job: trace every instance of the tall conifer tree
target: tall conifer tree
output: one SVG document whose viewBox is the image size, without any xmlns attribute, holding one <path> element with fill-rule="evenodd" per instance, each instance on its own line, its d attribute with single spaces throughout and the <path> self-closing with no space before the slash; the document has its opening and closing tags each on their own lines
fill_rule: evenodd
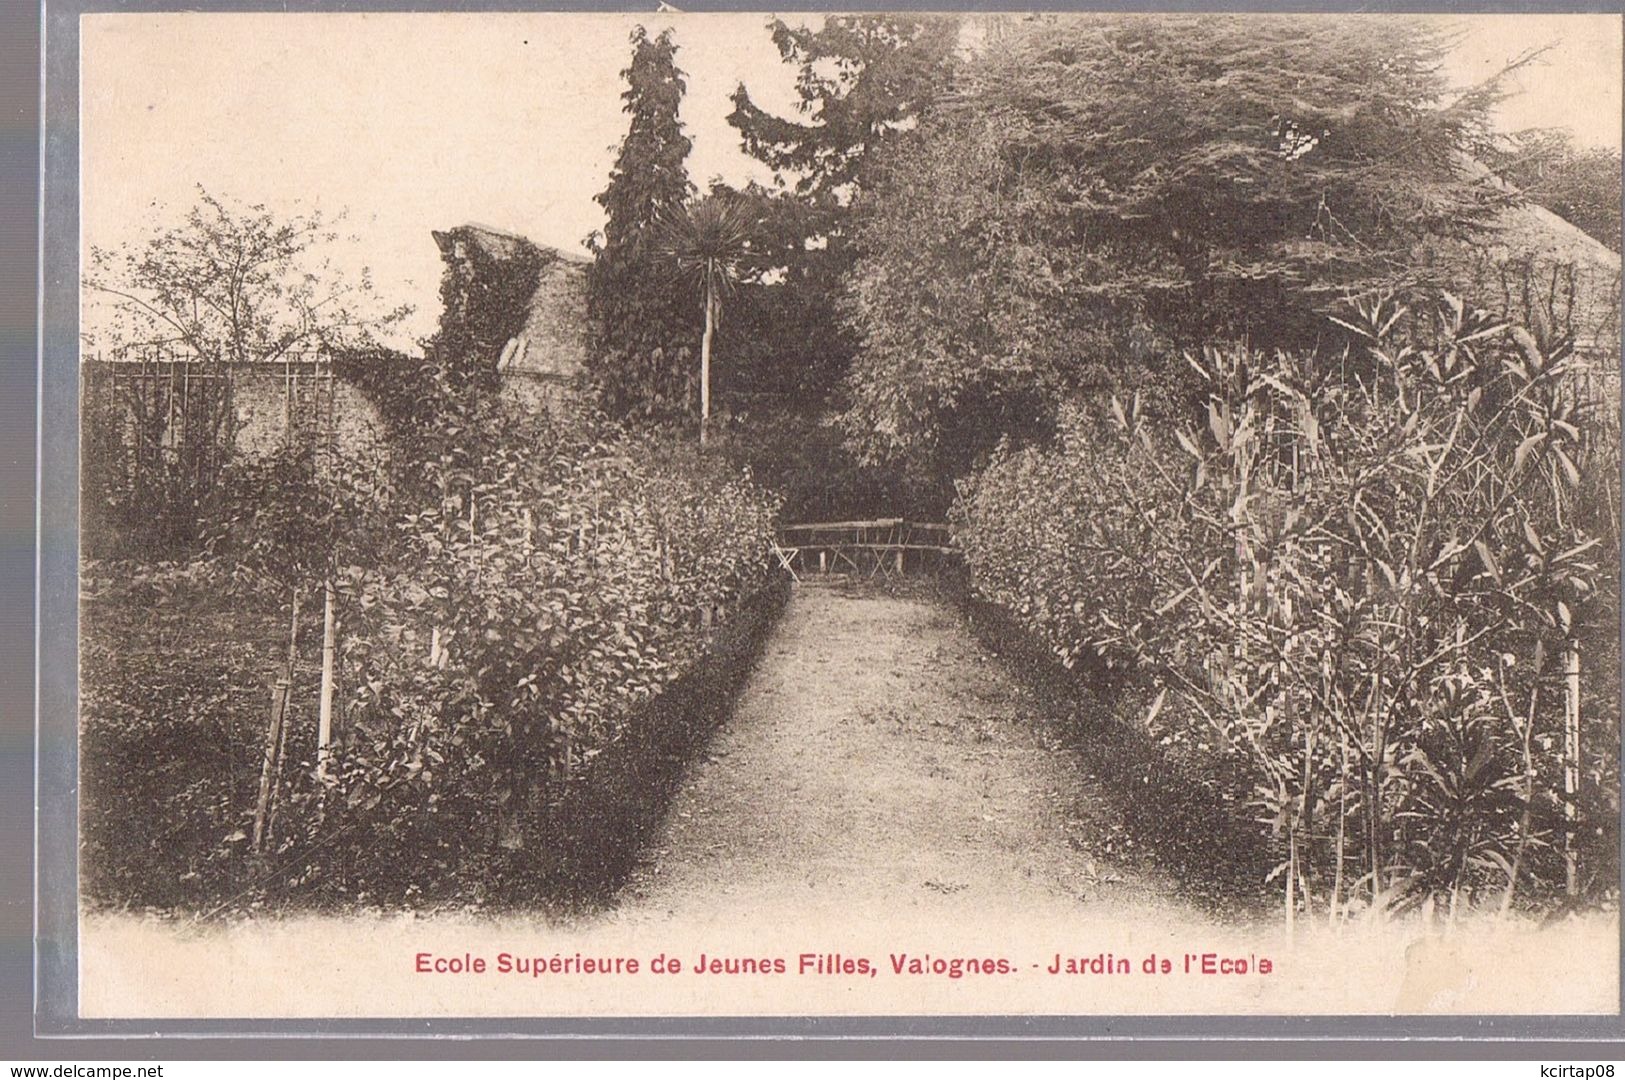
<svg viewBox="0 0 1625 1080">
<path fill-rule="evenodd" d="M 605 189 L 596 198 L 608 214 L 602 237 L 592 239 L 596 259 L 589 281 L 589 312 L 596 376 L 605 406 L 616 414 L 668 415 L 689 410 L 693 377 L 687 355 L 687 306 L 680 306 L 677 287 L 649 242 L 653 224 L 679 212 L 693 191 L 684 165 L 691 146 L 678 114 L 687 83 L 675 60 L 677 48 L 668 29 L 653 37 L 641 25 L 631 34 L 632 58 L 622 75 L 628 86 L 622 96 L 630 122 Z"/>
</svg>

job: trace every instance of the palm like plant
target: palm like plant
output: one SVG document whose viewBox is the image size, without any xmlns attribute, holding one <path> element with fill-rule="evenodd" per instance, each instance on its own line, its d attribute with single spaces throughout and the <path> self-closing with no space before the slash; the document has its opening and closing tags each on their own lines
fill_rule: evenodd
<svg viewBox="0 0 1625 1080">
<path fill-rule="evenodd" d="M 744 271 L 750 247 L 750 216 L 744 202 L 713 195 L 687 205 L 680 212 L 655 222 L 654 247 L 681 278 L 696 285 L 704 300 L 704 327 L 701 345 L 701 410 L 700 443 L 705 444 L 710 410 L 710 364 L 713 336 L 721 318 L 724 297 L 731 296 Z"/>
</svg>

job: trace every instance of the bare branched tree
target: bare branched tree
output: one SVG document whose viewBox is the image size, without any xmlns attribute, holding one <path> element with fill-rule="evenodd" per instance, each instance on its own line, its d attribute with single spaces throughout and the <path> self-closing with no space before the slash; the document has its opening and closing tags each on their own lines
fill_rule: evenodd
<svg viewBox="0 0 1625 1080">
<path fill-rule="evenodd" d="M 198 187 L 198 201 L 177 224 L 159 230 L 143 242 L 91 249 L 90 268 L 84 279 L 90 342 L 118 352 L 133 347 L 170 345 L 197 362 L 272 362 L 300 349 L 319 348 L 328 351 L 371 344 L 377 333 L 407 316 L 409 307 L 384 308 L 377 300 L 369 273 L 346 275 L 334 266 L 327 251 L 341 236 L 320 212 L 281 218 L 262 205 L 236 206 Z"/>
</svg>

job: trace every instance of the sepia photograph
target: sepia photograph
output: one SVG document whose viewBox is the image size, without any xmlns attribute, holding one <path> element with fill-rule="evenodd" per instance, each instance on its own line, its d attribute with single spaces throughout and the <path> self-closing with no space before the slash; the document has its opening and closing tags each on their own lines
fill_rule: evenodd
<svg viewBox="0 0 1625 1080">
<path fill-rule="evenodd" d="M 695 13 L 106 11 L 79 17 L 78 1013 L 92 1019 L 1607 1016 L 1620 1013 L 1621 17 L 1617 14 Z"/>
</svg>

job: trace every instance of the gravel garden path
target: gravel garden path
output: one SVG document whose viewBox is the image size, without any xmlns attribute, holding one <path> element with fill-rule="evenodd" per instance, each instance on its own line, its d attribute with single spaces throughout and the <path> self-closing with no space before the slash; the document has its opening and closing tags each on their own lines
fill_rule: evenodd
<svg viewBox="0 0 1625 1080">
<path fill-rule="evenodd" d="M 916 927 L 935 919 L 1069 919 L 1083 913 L 1143 926 L 1164 916 L 1193 919 L 1167 887 L 1113 861 L 1123 842 L 1103 788 L 1111 779 L 1089 775 L 1062 744 L 1061 722 L 976 641 L 961 614 L 923 585 L 882 589 L 828 577 L 799 584 L 730 718 L 692 770 L 674 803 L 665 829 L 624 896 L 623 916 L 695 922 L 817 917 L 896 920 Z"/>
</svg>

